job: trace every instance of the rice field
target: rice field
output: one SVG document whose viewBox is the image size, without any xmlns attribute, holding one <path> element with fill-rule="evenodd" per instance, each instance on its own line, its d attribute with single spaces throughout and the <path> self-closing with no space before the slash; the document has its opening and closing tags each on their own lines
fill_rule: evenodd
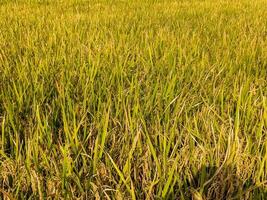
<svg viewBox="0 0 267 200">
<path fill-rule="evenodd" d="M 212 200 L 217 199 L 267 199 L 267 0 L 261 0 L 102 0 L 0 0 L 0 199 L 131 199 L 135 200 L 150 199 Z"/>
</svg>

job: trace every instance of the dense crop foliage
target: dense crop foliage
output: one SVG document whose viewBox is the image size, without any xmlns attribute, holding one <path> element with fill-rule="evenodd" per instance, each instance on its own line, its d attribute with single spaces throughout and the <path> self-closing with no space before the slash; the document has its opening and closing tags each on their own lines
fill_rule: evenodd
<svg viewBox="0 0 267 200">
<path fill-rule="evenodd" d="M 2 198 L 7 197 L 15 199 L 76 199 L 169 199 L 267 199 L 267 5 L 266 0 L 239 0 L 235 1 L 217 0 L 158 0 L 130 1 L 92 0 L 41 1 L 31 0 L 6 1 L 2 0 L 0 4 L 0 191 Z"/>
</svg>

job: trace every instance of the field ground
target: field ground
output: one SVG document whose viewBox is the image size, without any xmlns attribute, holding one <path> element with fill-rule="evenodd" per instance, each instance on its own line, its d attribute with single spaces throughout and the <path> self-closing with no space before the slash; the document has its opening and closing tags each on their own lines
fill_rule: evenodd
<svg viewBox="0 0 267 200">
<path fill-rule="evenodd" d="M 267 199 L 267 0 L 238 0 L 234 1 L 220 0 L 130 0 L 126 1 L 113 0 L 66 0 L 62 1 L 14 0 L 1 0 L 0 6 L 0 198 L 23 199 L 127 199 Z"/>
</svg>

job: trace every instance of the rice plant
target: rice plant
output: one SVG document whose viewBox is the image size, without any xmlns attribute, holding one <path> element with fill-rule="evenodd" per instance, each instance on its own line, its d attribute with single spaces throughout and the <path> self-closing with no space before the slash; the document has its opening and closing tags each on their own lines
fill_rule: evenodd
<svg viewBox="0 0 267 200">
<path fill-rule="evenodd" d="M 191 199 L 199 200 L 210 199 L 267 199 L 267 4 L 266 0 L 240 0 L 234 1 L 222 0 L 39 0 L 0 0 L 0 195 L 1 199 Z"/>
</svg>

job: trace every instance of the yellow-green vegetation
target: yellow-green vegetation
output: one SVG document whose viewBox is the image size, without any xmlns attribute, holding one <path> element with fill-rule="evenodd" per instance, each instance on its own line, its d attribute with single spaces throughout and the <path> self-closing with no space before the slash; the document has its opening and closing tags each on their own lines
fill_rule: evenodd
<svg viewBox="0 0 267 200">
<path fill-rule="evenodd" d="M 0 187 L 1 199 L 142 199 L 267 199 L 267 0 L 261 0 L 175 0 L 62 0 L 0 0 Z"/>
</svg>

